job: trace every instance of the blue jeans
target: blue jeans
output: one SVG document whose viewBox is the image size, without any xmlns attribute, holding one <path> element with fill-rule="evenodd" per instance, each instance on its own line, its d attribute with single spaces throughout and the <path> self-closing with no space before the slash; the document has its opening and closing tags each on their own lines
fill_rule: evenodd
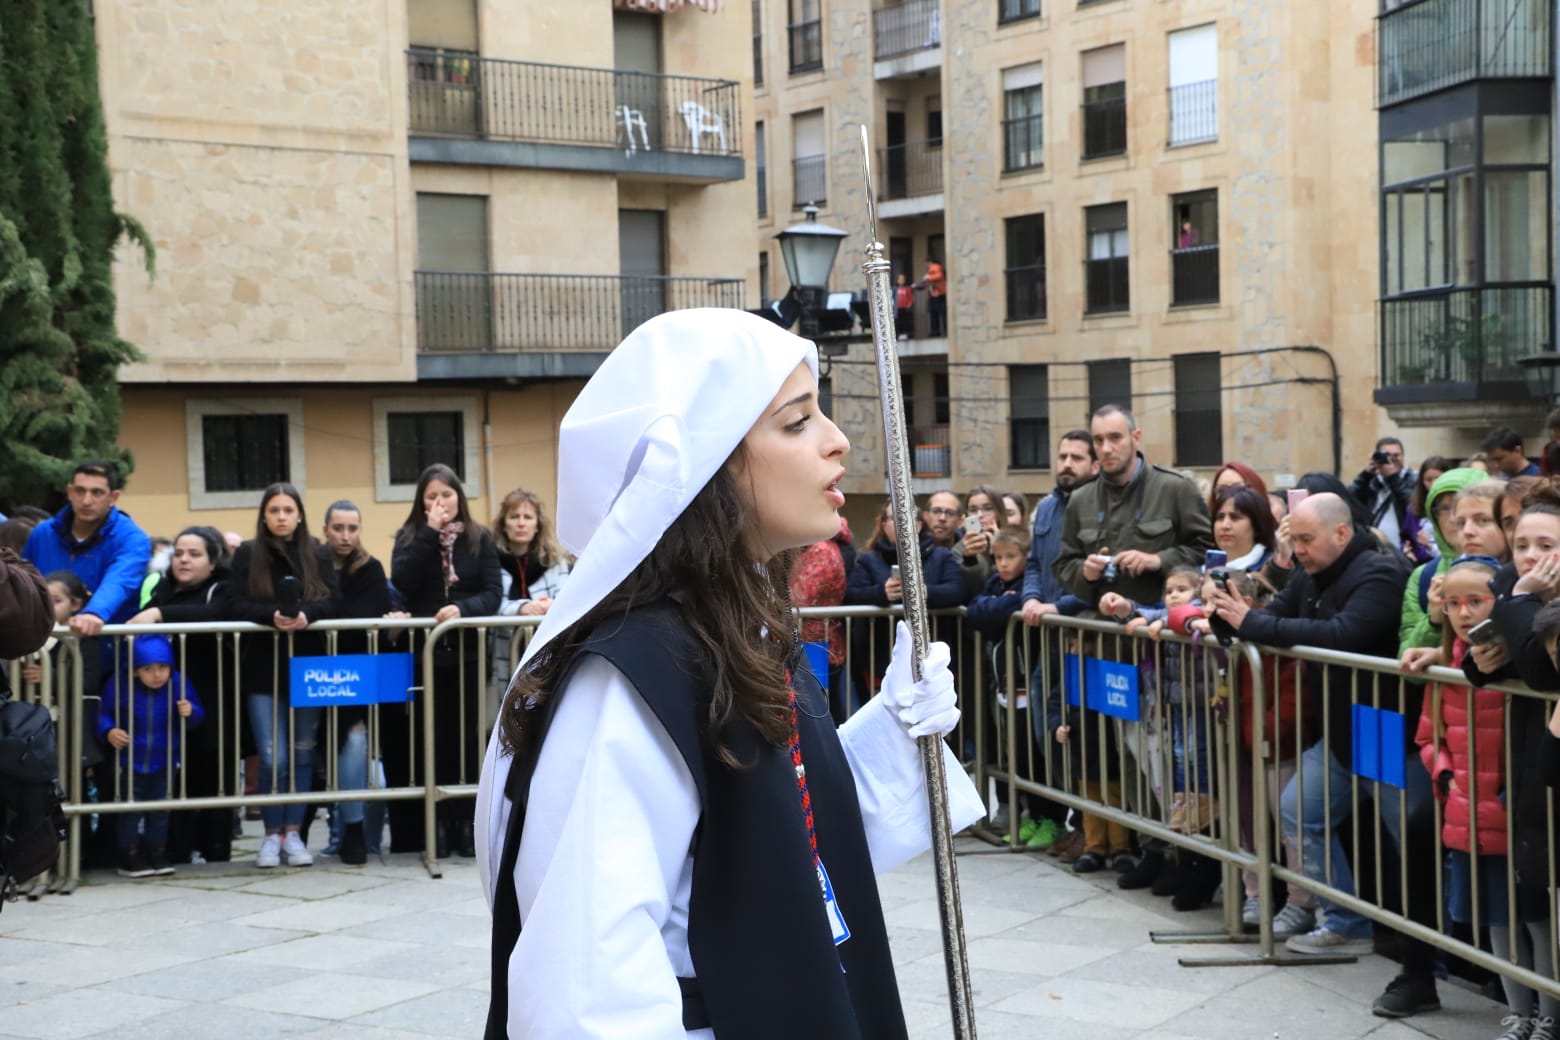
<svg viewBox="0 0 1560 1040">
<path fill-rule="evenodd" d="M 365 725 L 360 723 L 349 728 L 338 755 L 338 782 L 341 790 L 363 789 L 368 787 L 368 749 Z M 349 825 L 364 822 L 364 801 L 354 801 L 344 801 L 338 804 L 338 811 L 343 823 Z"/>
<path fill-rule="evenodd" d="M 144 836 L 144 845 L 148 850 L 166 847 L 170 815 L 168 811 L 149 811 L 145 812 L 130 812 L 118 814 L 116 825 L 117 846 L 122 850 L 138 845 L 138 838 Z M 128 777 L 131 794 L 135 802 L 167 799 L 169 789 L 169 771 L 165 769 L 147 773 L 131 773 Z M 138 833 L 144 819 L 144 835 Z"/>
<path fill-rule="evenodd" d="M 285 792 L 306 791 L 312 788 L 314 750 L 322 708 L 290 709 L 268 693 L 251 693 L 248 698 L 249 714 L 261 762 L 258 791 L 263 794 L 273 793 L 273 771 L 280 791 Z M 282 806 L 266 805 L 261 808 L 264 827 L 268 833 L 301 826 L 308 806 L 300 803 Z M 292 759 L 289 763 L 289 743 L 292 750 Z"/>
<path fill-rule="evenodd" d="M 1338 834 L 1356 808 L 1352 785 L 1353 775 L 1319 742 L 1302 752 L 1300 770 L 1281 793 L 1280 813 L 1285 840 L 1302 851 L 1304 876 L 1352 895 L 1356 892 L 1351 866 L 1345 854 Z M 1376 787 L 1382 823 L 1391 842 L 1400 852 L 1403 847 L 1399 813 L 1405 798 L 1410 825 L 1433 812 L 1433 795 L 1430 779 L 1416 753 L 1406 753 L 1405 774 L 1407 790 L 1362 780 L 1360 790 L 1364 798 Z M 1354 938 L 1369 938 L 1374 933 L 1370 919 L 1339 906 L 1322 895 L 1318 899 L 1326 913 L 1326 929 Z M 1331 852 L 1331 877 L 1327 873 L 1327 856 Z M 1324 775 L 1331 790 L 1324 791 Z M 1304 818 L 1302 831 L 1300 818 L 1302 807 Z"/>
</svg>

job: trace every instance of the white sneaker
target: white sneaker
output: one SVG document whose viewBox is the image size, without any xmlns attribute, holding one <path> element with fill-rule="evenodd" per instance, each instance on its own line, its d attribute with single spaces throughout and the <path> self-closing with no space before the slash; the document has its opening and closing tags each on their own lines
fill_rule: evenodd
<svg viewBox="0 0 1560 1040">
<path fill-rule="evenodd" d="M 1273 918 L 1273 934 L 1275 938 L 1282 939 L 1311 932 L 1316 927 L 1316 915 L 1314 909 L 1305 908 L 1292 903 L 1287 903 Z"/>
<path fill-rule="evenodd" d="M 275 868 L 280 866 L 281 860 L 281 839 L 279 835 L 273 834 L 266 834 L 263 840 L 256 858 L 256 866 L 260 868 Z"/>
<path fill-rule="evenodd" d="M 283 847 L 289 866 L 298 867 L 311 865 L 314 858 L 296 832 L 288 831 L 285 836 Z"/>
<path fill-rule="evenodd" d="M 1352 938 L 1322 926 L 1304 934 L 1294 935 L 1286 939 L 1286 948 L 1292 952 L 1307 955 L 1336 956 L 1367 956 L 1373 952 L 1373 941 L 1370 937 Z"/>
<path fill-rule="evenodd" d="M 1512 1014 L 1502 1018 L 1499 1024 L 1504 1027 L 1503 1032 L 1497 1036 L 1494 1040 L 1531 1040 L 1534 1032 L 1535 1020 Z"/>
<path fill-rule="evenodd" d="M 1252 895 L 1244 900 L 1242 911 L 1242 922 L 1244 927 L 1255 928 L 1260 925 L 1260 902 L 1258 897 Z"/>
</svg>

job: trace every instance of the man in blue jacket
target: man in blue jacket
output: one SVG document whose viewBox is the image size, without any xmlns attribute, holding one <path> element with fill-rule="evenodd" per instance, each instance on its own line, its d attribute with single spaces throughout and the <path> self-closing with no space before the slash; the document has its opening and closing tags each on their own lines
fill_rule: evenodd
<svg viewBox="0 0 1560 1040">
<path fill-rule="evenodd" d="M 89 603 L 69 621 L 72 629 L 82 636 L 96 636 L 104 624 L 122 623 L 135 613 L 138 593 L 150 559 L 150 540 L 128 515 L 116 509 L 123 485 L 117 464 L 95 458 L 77 464 L 66 489 L 69 504 L 53 517 L 38 524 L 31 532 L 22 555 L 44 574 L 65 569 L 77 575 L 92 593 Z"/>
</svg>

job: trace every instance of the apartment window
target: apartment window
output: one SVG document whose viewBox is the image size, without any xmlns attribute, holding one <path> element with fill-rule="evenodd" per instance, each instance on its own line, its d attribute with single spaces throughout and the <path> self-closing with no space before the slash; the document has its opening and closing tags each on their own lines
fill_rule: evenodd
<svg viewBox="0 0 1560 1040">
<path fill-rule="evenodd" d="M 998 0 L 998 21 L 999 25 L 1031 18 L 1039 18 L 1041 11 L 1040 0 Z"/>
<path fill-rule="evenodd" d="M 411 501 L 417 480 L 427 466 L 438 463 L 450 466 L 461 480 L 468 498 L 482 495 L 480 455 L 480 413 L 477 398 L 470 396 L 375 398 L 373 408 L 375 500 L 380 501 Z"/>
<path fill-rule="evenodd" d="M 1086 264 L 1086 314 L 1121 312 L 1129 309 L 1129 273 L 1127 207 L 1124 202 L 1085 208 L 1088 257 Z"/>
<path fill-rule="evenodd" d="M 1127 150 L 1127 124 L 1124 44 L 1117 44 L 1084 52 L 1082 56 L 1084 89 L 1082 110 L 1084 129 L 1083 159 L 1090 159 L 1124 154 Z"/>
<path fill-rule="evenodd" d="M 1004 171 L 1012 171 L 1043 166 L 1043 118 L 1042 114 L 1043 80 L 1041 62 L 1004 70 L 1003 75 L 1004 103 L 1003 133 L 1004 139 Z"/>
<path fill-rule="evenodd" d="M 1010 469 L 1048 469 L 1050 455 L 1048 366 L 1041 364 L 1009 366 L 1010 412 Z"/>
<path fill-rule="evenodd" d="M 790 70 L 793 74 L 821 69 L 823 65 L 822 55 L 821 0 L 789 0 L 789 48 Z"/>
<path fill-rule="evenodd" d="M 762 86 L 764 81 L 763 52 L 763 34 L 762 30 L 763 18 L 762 0 L 752 0 L 752 15 L 753 79 L 755 87 Z"/>
<path fill-rule="evenodd" d="M 481 72 L 475 0 L 410 0 L 407 7 L 409 51 L 408 55 L 409 123 L 413 131 L 466 136 L 474 134 L 479 130 L 479 77 Z"/>
<path fill-rule="evenodd" d="M 1210 304 L 1220 302 L 1217 194 L 1215 189 L 1175 195 L 1171 197 L 1172 219 L 1171 262 L 1172 270 L 1172 305 Z"/>
<path fill-rule="evenodd" d="M 1218 83 L 1218 49 L 1217 26 L 1210 24 L 1169 33 L 1169 145 L 1174 146 L 1217 140 L 1218 135 L 1217 89 Z"/>
<path fill-rule="evenodd" d="M 944 263 L 945 251 L 945 237 L 943 233 L 934 233 L 927 236 L 927 260 L 939 263 Z"/>
<path fill-rule="evenodd" d="M 773 298 L 771 294 L 771 280 L 769 255 L 766 250 L 758 255 L 758 270 L 760 307 L 767 307 Z"/>
<path fill-rule="evenodd" d="M 1175 434 L 1175 466 L 1217 466 L 1223 459 L 1221 397 L 1221 366 L 1218 352 L 1181 354 L 1173 356 L 1175 392 L 1174 420 Z"/>
<path fill-rule="evenodd" d="M 942 146 L 943 132 L 943 116 L 940 95 L 934 95 L 927 99 L 926 126 L 926 140 L 928 148 L 938 148 Z"/>
<path fill-rule="evenodd" d="M 1130 359 L 1093 360 L 1087 363 L 1089 404 L 1090 415 L 1106 405 L 1112 404 L 1130 411 L 1132 405 L 1132 379 Z"/>
<path fill-rule="evenodd" d="M 298 399 L 244 398 L 227 400 L 193 399 L 186 400 L 187 467 L 190 475 L 189 502 L 191 509 L 253 508 L 257 493 L 272 483 L 287 481 L 305 487 L 302 403 Z"/>
<path fill-rule="evenodd" d="M 945 371 L 933 373 L 933 401 L 934 423 L 946 426 L 951 422 L 951 394 L 950 375 Z"/>
<path fill-rule="evenodd" d="M 767 148 L 765 123 L 759 120 L 755 126 L 755 157 L 757 192 L 757 213 L 760 218 L 768 215 L 767 186 Z"/>
<path fill-rule="evenodd" d="M 809 204 L 822 205 L 826 200 L 826 156 L 824 114 L 821 109 L 794 116 L 792 128 L 793 148 L 793 208 L 799 209 Z"/>
<path fill-rule="evenodd" d="M 821 376 L 818 381 L 818 408 L 821 413 L 832 420 L 834 416 L 834 393 L 831 376 Z"/>
<path fill-rule="evenodd" d="M 1010 322 L 1046 319 L 1047 313 L 1044 218 L 1042 213 L 1011 218 L 1005 220 L 1006 238 L 1006 260 L 1005 275 L 1007 308 L 1006 320 Z"/>
<path fill-rule="evenodd" d="M 489 256 L 487 199 L 483 196 L 422 193 L 416 194 L 418 267 L 416 278 L 418 346 L 420 350 L 489 350 L 493 345 L 492 276 L 488 274 Z"/>
</svg>

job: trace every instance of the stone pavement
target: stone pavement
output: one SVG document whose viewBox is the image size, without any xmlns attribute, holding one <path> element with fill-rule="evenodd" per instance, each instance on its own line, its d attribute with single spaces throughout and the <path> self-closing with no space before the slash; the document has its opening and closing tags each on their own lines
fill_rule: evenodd
<svg viewBox="0 0 1560 1040">
<path fill-rule="evenodd" d="M 430 880 L 415 857 L 395 856 L 353 869 L 321 856 L 312 868 L 261 872 L 244 863 L 182 868 L 175 878 L 135 881 L 97 873 L 74 894 L 8 904 L 0 915 L 0 1039 L 271 1037 L 408 1040 L 480 1037 L 486 1009 L 488 918 L 472 861 L 449 860 L 442 880 Z M 1149 929 L 1218 928 L 1214 911 L 1179 915 L 1150 894 L 1119 892 L 1112 876 L 1077 877 L 1043 856 L 1012 853 L 962 838 L 960 865 L 979 1036 L 985 1040 L 1353 1040 L 1486 1039 L 1496 1034 L 1499 1008 L 1455 984 L 1441 986 L 1446 1011 L 1402 1023 L 1372 1017 L 1368 1006 L 1394 969 L 1380 957 L 1337 967 L 1182 968 L 1178 955 L 1252 954 L 1252 946 L 1163 946 L 1149 943 Z M 911 1035 L 918 1040 L 951 1036 L 930 858 L 925 857 L 880 880 Z"/>
</svg>

